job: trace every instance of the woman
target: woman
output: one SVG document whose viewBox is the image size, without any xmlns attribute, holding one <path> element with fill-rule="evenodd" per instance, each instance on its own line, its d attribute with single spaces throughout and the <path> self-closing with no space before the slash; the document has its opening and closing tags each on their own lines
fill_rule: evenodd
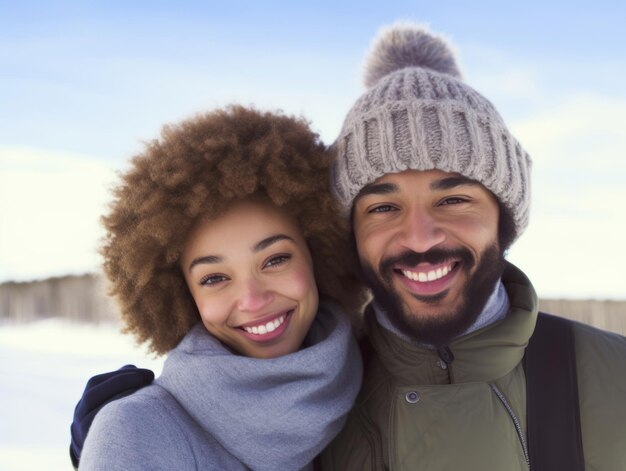
<svg viewBox="0 0 626 471">
<path fill-rule="evenodd" d="M 353 310 L 359 297 L 346 245 L 345 222 L 340 221 L 328 187 L 328 156 L 324 147 L 303 121 L 235 106 L 163 128 L 162 139 L 148 143 L 144 152 L 135 158 L 116 191 L 110 214 L 102 219 L 108 234 L 103 244 L 104 270 L 121 310 L 126 329 L 158 354 L 169 353 L 161 376 L 150 386 L 133 395 L 108 404 L 97 414 L 83 448 L 79 469 L 217 469 L 294 470 L 311 468 L 312 460 L 339 431 L 361 384 L 361 363 L 345 310 Z"/>
</svg>

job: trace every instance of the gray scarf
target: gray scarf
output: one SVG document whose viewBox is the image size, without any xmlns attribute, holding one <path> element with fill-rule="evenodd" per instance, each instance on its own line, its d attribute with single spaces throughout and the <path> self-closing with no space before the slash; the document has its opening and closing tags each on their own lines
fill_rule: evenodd
<svg viewBox="0 0 626 471">
<path fill-rule="evenodd" d="M 258 359 L 236 355 L 215 338 L 200 324 L 193 328 L 175 349 L 170 352 L 157 383 L 170 392 L 197 423 L 219 441 L 226 450 L 252 470 L 297 470 L 306 467 L 326 446 L 341 429 L 360 388 L 362 377 L 362 364 L 358 348 L 353 338 L 347 316 L 336 307 L 324 305 L 320 309 L 305 342 L 307 346 L 292 354 L 272 359 Z"/>
</svg>

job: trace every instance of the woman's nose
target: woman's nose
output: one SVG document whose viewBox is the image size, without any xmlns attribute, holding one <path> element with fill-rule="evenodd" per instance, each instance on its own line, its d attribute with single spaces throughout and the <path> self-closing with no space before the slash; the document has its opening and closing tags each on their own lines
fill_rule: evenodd
<svg viewBox="0 0 626 471">
<path fill-rule="evenodd" d="M 239 298 L 238 307 L 240 311 L 249 312 L 255 312 L 261 310 L 272 302 L 274 297 L 273 291 L 269 289 L 263 281 L 255 278 L 249 278 L 242 286 Z"/>
</svg>

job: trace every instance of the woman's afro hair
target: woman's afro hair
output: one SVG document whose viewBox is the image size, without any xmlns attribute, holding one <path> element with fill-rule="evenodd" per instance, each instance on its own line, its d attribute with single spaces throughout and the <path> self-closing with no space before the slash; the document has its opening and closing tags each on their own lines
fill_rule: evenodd
<svg viewBox="0 0 626 471">
<path fill-rule="evenodd" d="M 200 218 L 216 218 L 233 200 L 262 195 L 296 219 L 311 250 L 320 297 L 337 302 L 354 314 L 363 300 L 363 292 L 356 276 L 356 257 L 349 243 L 348 221 L 344 219 L 331 194 L 329 183 L 330 152 L 303 119 L 232 105 L 163 128 L 161 138 L 147 143 L 143 152 L 133 158 L 129 170 L 121 174 L 121 183 L 114 190 L 109 214 L 101 218 L 107 233 L 102 245 L 103 269 L 110 284 L 110 292 L 117 299 L 126 331 L 134 334 L 139 342 L 147 342 L 154 353 L 163 354 L 172 349 L 201 317 L 185 282 L 179 263 L 181 249 L 190 231 Z"/>
</svg>

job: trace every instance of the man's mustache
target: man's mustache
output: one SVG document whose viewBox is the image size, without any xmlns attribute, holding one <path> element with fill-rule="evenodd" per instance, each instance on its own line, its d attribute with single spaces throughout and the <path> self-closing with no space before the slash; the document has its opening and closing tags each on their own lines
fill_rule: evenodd
<svg viewBox="0 0 626 471">
<path fill-rule="evenodd" d="M 418 265 L 420 263 L 439 264 L 451 260 L 458 260 L 467 268 L 471 268 L 475 263 L 475 259 L 472 253 L 467 248 L 463 248 L 455 249 L 432 249 L 426 252 L 420 253 L 408 250 L 392 257 L 385 258 L 380 262 L 379 269 L 379 273 L 386 277 L 390 275 L 394 266 L 398 265 L 402 265 L 410 267 Z"/>
</svg>

